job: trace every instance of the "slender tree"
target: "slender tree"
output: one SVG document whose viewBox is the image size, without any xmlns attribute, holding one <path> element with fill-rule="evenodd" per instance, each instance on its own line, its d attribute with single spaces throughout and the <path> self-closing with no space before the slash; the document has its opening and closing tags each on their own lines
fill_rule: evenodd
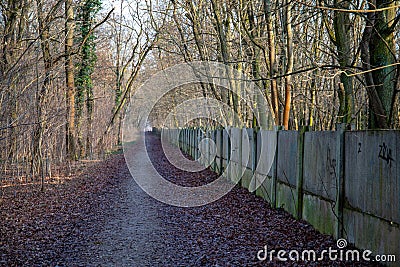
<svg viewBox="0 0 400 267">
<path fill-rule="evenodd" d="M 76 144 L 75 121 L 75 77 L 74 72 L 73 51 L 74 39 L 75 23 L 74 8 L 72 0 L 65 0 L 65 14 L 66 18 L 65 27 L 65 61 L 66 83 L 66 90 L 67 88 L 66 97 L 67 116 L 66 131 L 66 144 L 67 154 L 70 159 L 75 160 L 77 155 L 76 154 Z"/>
<path fill-rule="evenodd" d="M 268 51 L 270 77 L 274 77 L 278 72 L 278 67 L 276 59 L 276 47 L 273 17 L 272 5 L 271 0 L 264 0 L 264 10 L 265 20 L 267 27 Z M 279 110 L 279 101 L 277 79 L 270 79 L 271 87 L 271 94 L 272 112 L 274 116 L 276 125 L 280 125 L 281 123 L 280 115 Z"/>
<path fill-rule="evenodd" d="M 293 36 L 292 23 L 292 9 L 293 5 L 291 0 L 286 0 L 285 3 L 284 14 L 285 22 L 284 20 L 286 39 L 286 54 L 287 60 L 285 82 L 285 102 L 283 116 L 283 125 L 288 131 L 289 127 L 290 112 L 292 103 L 292 77 L 291 73 L 293 72 L 294 64 Z"/>
<path fill-rule="evenodd" d="M 36 172 L 41 174 L 42 180 L 42 189 L 43 191 L 44 180 L 44 172 L 43 149 L 43 137 L 46 126 L 46 114 L 47 100 L 51 85 L 52 79 L 52 67 L 53 63 L 50 44 L 50 26 L 51 16 L 46 16 L 43 5 L 44 4 L 42 0 L 37 0 L 37 15 L 39 28 L 41 48 L 44 67 L 44 78 L 43 83 L 37 94 L 37 123 L 34 136 L 33 145 L 32 168 L 32 175 Z"/>
</svg>

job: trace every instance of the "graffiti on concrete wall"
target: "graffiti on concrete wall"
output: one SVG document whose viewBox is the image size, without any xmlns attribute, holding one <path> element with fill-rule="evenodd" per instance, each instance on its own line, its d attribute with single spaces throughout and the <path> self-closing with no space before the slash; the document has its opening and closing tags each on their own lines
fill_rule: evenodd
<svg viewBox="0 0 400 267">
<path fill-rule="evenodd" d="M 390 169 L 392 166 L 392 162 L 394 162 L 395 161 L 392 155 L 392 149 L 387 146 L 385 142 L 384 141 L 382 145 L 380 145 L 379 144 L 380 150 L 378 157 L 386 162 Z"/>
</svg>

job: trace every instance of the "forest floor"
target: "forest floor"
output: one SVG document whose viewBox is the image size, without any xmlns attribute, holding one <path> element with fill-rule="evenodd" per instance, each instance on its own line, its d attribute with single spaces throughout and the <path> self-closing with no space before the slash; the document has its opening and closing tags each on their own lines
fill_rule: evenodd
<svg viewBox="0 0 400 267">
<path fill-rule="evenodd" d="M 155 200 L 142 191 L 132 178 L 126 165 L 124 155 L 111 155 L 105 162 L 82 165 L 79 171 L 58 183 L 47 184 L 43 193 L 35 186 L 22 186 L 2 189 L 0 202 L 0 266 L 368 266 L 366 262 L 357 263 L 347 262 L 329 262 L 326 256 L 323 261 L 313 262 L 279 262 L 275 255 L 274 260 L 259 261 L 256 254 L 267 245 L 269 251 L 282 249 L 287 251 L 312 249 L 319 252 L 330 247 L 336 249 L 336 243 L 331 237 L 321 234 L 304 221 L 296 221 L 291 215 L 280 209 L 272 209 L 268 203 L 240 187 L 236 187 L 224 197 L 210 205 L 194 208 L 180 208 L 167 205 Z M 201 181 L 209 181 L 215 179 L 215 174 L 209 170 L 194 174 L 178 170 L 167 161 L 161 151 L 159 138 L 150 134 L 147 138 L 149 154 L 154 164 L 163 176 L 179 184 L 180 182 L 197 184 Z"/>
</svg>

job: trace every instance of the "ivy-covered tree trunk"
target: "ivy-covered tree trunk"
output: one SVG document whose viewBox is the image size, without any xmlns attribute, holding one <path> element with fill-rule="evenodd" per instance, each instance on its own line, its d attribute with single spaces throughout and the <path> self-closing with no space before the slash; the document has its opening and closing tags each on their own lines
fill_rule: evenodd
<svg viewBox="0 0 400 267">
<path fill-rule="evenodd" d="M 95 18 L 101 7 L 101 1 L 97 0 L 85 0 L 83 3 L 78 12 L 80 35 L 82 45 L 81 52 L 81 61 L 79 65 L 79 70 L 76 81 L 77 92 L 76 103 L 76 114 L 77 136 L 79 153 L 79 157 L 87 157 L 91 158 L 93 156 L 92 141 L 92 132 L 93 112 L 94 102 L 92 76 L 97 59 L 96 55 L 95 36 L 92 30 L 93 24 L 93 19 Z M 82 126 L 84 107 L 86 103 L 86 124 L 87 128 L 86 139 L 86 146 L 83 136 Z"/>
</svg>

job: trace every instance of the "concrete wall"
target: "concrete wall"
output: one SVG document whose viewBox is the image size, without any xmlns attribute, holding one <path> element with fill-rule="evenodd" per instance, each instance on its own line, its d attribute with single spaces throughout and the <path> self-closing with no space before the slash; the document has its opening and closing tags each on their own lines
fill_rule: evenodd
<svg viewBox="0 0 400 267">
<path fill-rule="evenodd" d="M 222 175 L 227 178 L 228 176 L 228 163 L 230 159 L 231 151 L 231 147 L 230 149 L 231 144 L 231 140 L 230 135 L 229 136 L 230 130 L 228 129 L 223 129 L 222 134 L 223 135 L 222 142 L 222 168 L 223 172 Z"/>
<path fill-rule="evenodd" d="M 274 203 L 275 199 L 274 198 L 276 193 L 275 190 L 275 176 L 274 172 L 276 163 L 277 137 L 277 131 L 266 131 L 262 130 L 257 133 L 257 164 L 255 172 L 255 182 L 256 194 L 264 199 L 270 203 Z"/>
<path fill-rule="evenodd" d="M 296 214 L 296 201 L 297 195 L 296 184 L 297 178 L 296 169 L 298 158 L 297 154 L 298 138 L 298 132 L 294 131 L 280 131 L 278 135 L 277 164 L 276 194 L 276 206 L 284 209 L 294 215 Z"/>
<path fill-rule="evenodd" d="M 228 164 L 228 175 L 231 182 L 237 183 L 241 180 L 242 176 L 242 168 L 241 164 L 242 160 L 242 129 L 235 128 L 231 128 L 230 130 L 231 148 L 230 162 Z"/>
<path fill-rule="evenodd" d="M 358 132 L 347 132 L 345 135 L 345 184 L 346 200 L 344 208 L 344 227 L 349 241 L 364 249 L 369 249 L 375 252 L 384 253 L 396 253 L 399 260 L 400 256 L 400 141 L 400 131 L 368 131 Z"/>
<path fill-rule="evenodd" d="M 313 225 L 320 232 L 333 235 L 337 235 L 337 226 L 338 222 L 337 217 L 334 212 L 337 194 L 337 180 L 336 159 L 337 151 L 336 147 L 337 141 L 337 134 L 334 132 L 309 132 L 305 133 L 304 142 L 303 179 L 303 204 L 302 217 Z"/>
<path fill-rule="evenodd" d="M 196 151 L 202 151 L 201 163 L 205 165 L 210 164 L 216 172 L 220 172 L 232 182 L 238 183 L 268 201 L 274 207 L 283 208 L 298 218 L 304 219 L 309 222 L 318 230 L 338 238 L 343 237 L 360 248 L 372 250 L 374 254 L 395 254 L 398 260 L 400 256 L 400 131 L 331 131 L 327 132 L 285 131 L 260 131 L 256 132 L 252 129 L 230 128 L 216 131 L 184 130 L 170 130 L 169 135 L 172 142 L 179 143 L 182 149 L 196 155 Z M 205 137 L 210 138 L 211 142 L 201 142 Z"/>
<path fill-rule="evenodd" d="M 253 176 L 254 153 L 254 145 L 255 140 L 254 131 L 253 129 L 242 129 L 242 135 L 241 154 L 242 152 L 241 158 L 242 176 L 241 181 L 241 185 L 245 188 L 249 189 L 251 191 L 250 186 Z"/>
</svg>

